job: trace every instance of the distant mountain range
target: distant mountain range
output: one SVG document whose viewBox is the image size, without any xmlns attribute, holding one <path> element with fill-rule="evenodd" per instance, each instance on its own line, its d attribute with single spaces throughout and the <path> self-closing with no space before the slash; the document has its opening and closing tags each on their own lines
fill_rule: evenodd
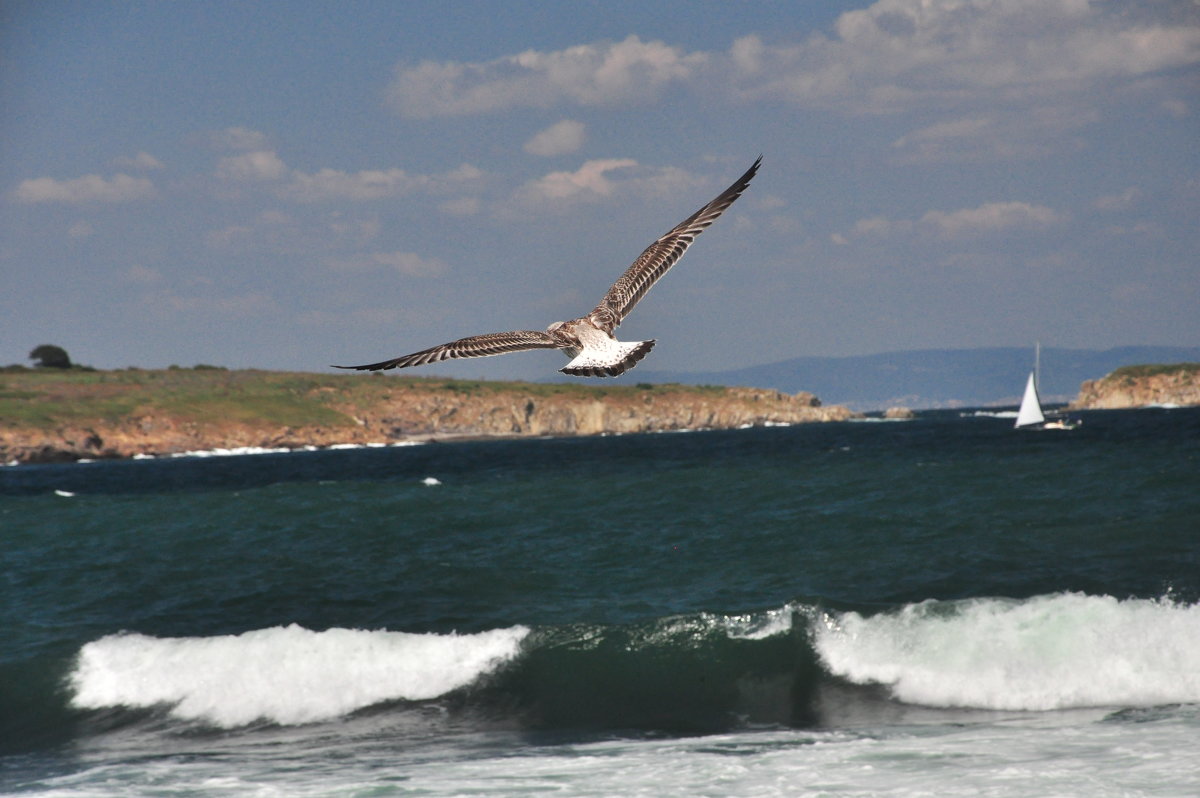
<svg viewBox="0 0 1200 798">
<path fill-rule="evenodd" d="M 1034 348 L 995 348 L 922 350 L 849 357 L 803 357 L 742 369 L 714 372 L 657 372 L 639 368 L 632 377 L 639 382 L 754 386 L 792 393 L 808 391 L 817 395 L 824 404 L 840 404 L 862 412 L 900 406 L 916 409 L 1016 405 L 1034 363 Z M 1076 397 L 1083 381 L 1101 378 L 1120 366 L 1159 363 L 1200 362 L 1200 347 L 1129 346 L 1103 350 L 1041 348 L 1040 393 L 1045 403 L 1068 402 Z"/>
</svg>

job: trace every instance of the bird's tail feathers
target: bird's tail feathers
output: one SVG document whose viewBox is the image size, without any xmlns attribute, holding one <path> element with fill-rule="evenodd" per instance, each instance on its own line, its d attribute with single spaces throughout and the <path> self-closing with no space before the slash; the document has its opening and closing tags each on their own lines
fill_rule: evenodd
<svg viewBox="0 0 1200 798">
<path fill-rule="evenodd" d="M 653 339 L 645 341 L 615 342 L 616 346 L 606 352 L 603 360 L 597 358 L 595 354 L 585 350 L 559 371 L 568 375 L 586 377 L 614 377 L 623 373 L 645 358 L 657 342 Z"/>
</svg>

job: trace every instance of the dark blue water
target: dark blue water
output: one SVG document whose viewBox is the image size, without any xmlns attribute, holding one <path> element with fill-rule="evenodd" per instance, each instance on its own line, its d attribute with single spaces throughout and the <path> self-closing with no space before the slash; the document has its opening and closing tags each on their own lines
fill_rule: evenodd
<svg viewBox="0 0 1200 798">
<path fill-rule="evenodd" d="M 1015 432 L 1010 420 L 930 412 L 911 422 L 826 424 L 724 432 L 426 445 L 415 447 L 15 467 L 0 470 L 0 749 L 14 766 L 13 789 L 82 768 L 69 752 L 136 733 L 140 757 L 160 741 L 212 729 L 310 728 L 302 719 L 405 717 L 401 739 L 450 739 L 447 728 L 503 728 L 579 741 L 614 735 L 722 734 L 760 728 L 830 730 L 904 702 L 905 681 L 857 674 L 910 631 L 920 647 L 940 645 L 950 622 L 959 636 L 1007 634 L 1102 625 L 1151 625 L 1147 644 L 1177 635 L 1176 624 L 1194 624 L 1200 592 L 1200 410 L 1086 412 L 1082 428 L 1068 432 Z M 926 694 L 913 703 L 984 711 L 1089 705 L 1142 706 L 1161 693 L 1176 703 L 1193 701 L 1191 682 L 1163 693 L 1172 673 L 1149 673 L 1133 688 L 1100 674 L 1100 698 L 1082 700 L 1041 637 L 1024 645 L 1044 678 L 1063 679 L 1056 702 L 1023 683 L 995 686 L 969 675 L 996 655 L 977 651 L 965 674 L 947 670 L 941 681 L 967 683 L 953 695 Z M 323 694 L 322 686 L 360 667 L 370 669 Z M 409 680 L 376 694 L 370 691 L 402 670 Z M 861 645 L 840 665 L 838 646 L 851 637 Z M 465 676 L 445 686 L 437 680 L 458 668 Z M 1200 644 L 1171 656 L 1194 657 Z"/>
</svg>

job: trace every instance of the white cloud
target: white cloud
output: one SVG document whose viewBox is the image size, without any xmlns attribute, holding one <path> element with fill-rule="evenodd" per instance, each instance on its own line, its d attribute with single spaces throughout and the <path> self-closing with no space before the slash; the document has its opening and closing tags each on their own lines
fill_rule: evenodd
<svg viewBox="0 0 1200 798">
<path fill-rule="evenodd" d="M 370 253 L 342 258 L 332 258 L 327 262 L 332 268 L 345 271 L 368 271 L 384 268 L 393 270 L 404 276 L 420 278 L 436 277 L 446 273 L 449 269 L 445 262 L 437 258 L 424 257 L 416 253 L 404 251 Z"/>
<path fill-rule="evenodd" d="M 1112 225 L 1104 228 L 1105 233 L 1115 236 L 1147 236 L 1161 238 L 1166 236 L 1166 229 L 1162 224 L 1155 221 L 1141 221 L 1128 225 Z"/>
<path fill-rule="evenodd" d="M 69 237 L 75 239 L 81 239 L 91 237 L 94 233 L 94 229 L 92 225 L 84 219 L 71 225 L 67 232 Z"/>
<path fill-rule="evenodd" d="M 586 161 L 575 171 L 556 171 L 525 184 L 515 192 L 517 202 L 552 210 L 561 208 L 571 203 L 600 201 L 619 196 L 643 199 L 670 196 L 694 190 L 704 185 L 703 181 L 681 169 L 670 167 L 653 169 L 640 166 L 634 159 L 599 159 Z"/>
<path fill-rule="evenodd" d="M 210 144 L 218 149 L 239 150 L 244 151 L 265 149 L 267 145 L 267 139 L 266 135 L 258 131 L 242 127 L 231 127 L 223 130 L 214 132 L 209 135 Z"/>
<path fill-rule="evenodd" d="M 372 256 L 375 261 L 403 275 L 413 277 L 431 277 L 438 276 L 447 272 L 448 268 L 444 261 L 436 258 L 427 258 L 411 252 L 396 251 L 385 253 L 376 253 Z"/>
<path fill-rule="evenodd" d="M 576 151 L 582 146 L 585 138 L 585 126 L 580 122 L 568 119 L 564 119 L 541 131 L 531 138 L 523 147 L 526 152 L 535 155 L 548 157 L 566 154 Z"/>
<path fill-rule="evenodd" d="M 277 180 L 287 175 L 287 167 L 274 151 L 257 150 L 238 155 L 219 158 L 217 166 L 217 175 L 225 179 L 243 181 Z"/>
<path fill-rule="evenodd" d="M 974 116 L 943 121 L 909 133 L 893 142 L 892 146 L 909 162 L 940 159 L 949 151 L 960 151 L 965 147 L 976 151 L 982 141 L 990 139 L 994 136 L 996 121 L 994 117 L 986 116 Z"/>
<path fill-rule="evenodd" d="M 1129 187 L 1117 194 L 1106 195 L 1098 198 L 1094 201 L 1093 205 L 1096 209 L 1104 211 L 1119 211 L 1129 209 L 1140 198 L 1141 194 L 1140 190 L 1135 187 Z"/>
<path fill-rule="evenodd" d="M 587 161 L 575 172 L 555 171 L 527 184 L 518 192 L 524 197 L 551 200 L 563 200 L 584 197 L 602 197 L 611 195 L 615 186 L 607 174 L 615 170 L 627 169 L 637 166 L 637 161 L 630 159 L 601 159 Z"/>
<path fill-rule="evenodd" d="M 221 248 L 254 244 L 271 244 L 282 238 L 290 240 L 302 232 L 301 227 L 293 218 L 282 212 L 275 210 L 265 210 L 246 222 L 230 225 L 217 230 L 209 231 L 206 235 L 206 241 L 209 247 Z"/>
<path fill-rule="evenodd" d="M 127 282 L 138 284 L 146 285 L 158 283 L 163 280 L 163 276 L 158 270 L 137 264 L 131 266 L 122 274 L 122 278 Z"/>
<path fill-rule="evenodd" d="M 1032 229 L 1049 227 L 1062 221 L 1062 215 L 1048 207 L 1019 202 L 994 202 L 984 204 L 978 207 L 947 212 L 931 210 L 921 218 L 921 223 L 936 230 L 942 237 L 955 237 L 996 232 L 1014 228 Z"/>
<path fill-rule="evenodd" d="M 337 239 L 351 241 L 364 242 L 376 238 L 380 231 L 380 222 L 378 218 L 351 218 L 339 213 L 331 214 L 327 222 L 328 229 Z"/>
<path fill-rule="evenodd" d="M 621 42 L 583 44 L 556 51 L 528 51 L 484 62 L 427 62 L 398 65 L 388 93 L 389 103 L 402 115 L 419 118 L 486 113 L 518 108 L 639 103 L 657 99 L 668 86 L 678 86 L 710 96 L 718 92 L 742 100 L 769 102 L 786 101 L 809 107 L 834 107 L 853 113 L 909 111 L 917 107 L 946 107 L 976 98 L 1018 104 L 1094 94 L 1098 82 L 1135 78 L 1200 63 L 1200 26 L 1186 15 L 1124 13 L 1122 5 L 1069 0 L 882 0 L 866 8 L 841 14 L 830 35 L 814 35 L 798 43 L 768 43 L 754 35 L 736 39 L 726 52 L 687 52 L 660 41 L 643 42 L 633 35 Z"/>
<path fill-rule="evenodd" d="M 115 159 L 114 162 L 118 167 L 136 169 L 145 171 L 165 168 L 163 164 L 157 157 L 145 152 L 139 152 L 136 156 L 130 157 L 123 156 Z"/>
<path fill-rule="evenodd" d="M 950 119 L 910 132 L 893 142 L 896 160 L 901 163 L 957 162 L 1002 159 L 1009 160 L 1045 156 L 1064 146 L 1084 146 L 1074 136 L 1075 132 L 1099 119 L 1098 113 L 1067 98 L 1057 102 L 1025 109 L 1000 109 L 995 113 Z"/>
<path fill-rule="evenodd" d="M 1170 99 L 1162 102 L 1161 106 L 1166 113 L 1176 118 L 1184 118 L 1190 115 L 1190 109 L 1188 103 L 1178 99 Z"/>
<path fill-rule="evenodd" d="M 439 194 L 461 191 L 486 179 L 485 172 L 466 162 L 440 175 L 412 174 L 400 168 L 372 169 L 350 172 L 325 167 L 312 173 L 289 168 L 275 151 L 267 150 L 253 150 L 244 153 L 218 158 L 215 175 L 224 180 L 245 184 L 254 183 L 276 183 L 269 189 L 279 198 L 295 202 L 307 203 L 342 200 L 365 201 L 406 194 L 418 190 Z"/>
<path fill-rule="evenodd" d="M 1063 222 L 1066 216 L 1045 206 L 1016 201 L 986 203 L 977 207 L 951 211 L 929 210 L 919 220 L 893 219 L 883 216 L 864 218 L 855 223 L 852 234 L 856 237 L 875 237 L 879 238 L 911 235 L 915 233 L 933 234 L 942 238 L 962 238 L 995 233 L 1016 229 L 1044 229 Z M 844 242 L 848 237 L 842 234 L 836 234 Z"/>
<path fill-rule="evenodd" d="M 32 204 L 37 203 L 57 202 L 73 204 L 94 202 L 109 203 L 127 202 L 156 196 L 157 192 L 152 182 L 145 178 L 136 178 L 119 172 L 110 179 L 94 174 L 68 180 L 58 180 L 47 177 L 25 180 L 14 191 L 15 199 L 19 202 Z"/>
<path fill-rule="evenodd" d="M 1092 83 L 1106 79 L 1135 77 L 1200 62 L 1200 25 L 1137 21 L 1114 6 L 1089 3 L 1085 0 L 992 0 L 988 2 L 882 0 L 865 9 L 850 11 L 837 18 L 834 37 L 815 36 L 800 44 L 768 45 L 751 36 L 736 42 L 730 53 L 739 94 L 756 99 L 784 99 L 816 106 L 834 105 L 853 111 L 881 112 L 907 110 L 919 104 L 936 106 L 982 96 L 1014 102 L 1089 89 Z"/>
<path fill-rule="evenodd" d="M 480 201 L 478 197 L 459 197 L 444 201 L 437 206 L 444 213 L 455 216 L 469 216 L 478 214 L 480 210 Z"/>
<path fill-rule="evenodd" d="M 883 216 L 877 216 L 859 220 L 855 223 L 854 232 L 857 236 L 889 236 L 894 234 L 911 232 L 914 223 L 908 220 L 891 220 Z"/>
<path fill-rule="evenodd" d="M 280 191 L 282 196 L 299 202 L 310 202 L 335 199 L 372 200 L 409 192 L 425 184 L 422 177 L 409 175 L 405 170 L 397 168 L 382 170 L 366 170 L 353 173 L 326 168 L 313 173 L 293 172 L 291 182 Z"/>
<path fill-rule="evenodd" d="M 212 296 L 186 295 L 169 292 L 147 298 L 158 314 L 169 313 L 194 314 L 202 318 L 219 317 L 243 319 L 256 318 L 275 313 L 280 309 L 276 300 L 268 294 L 261 292 L 252 292 L 240 295 Z"/>
<path fill-rule="evenodd" d="M 206 244 L 215 249 L 259 250 L 285 254 L 327 252 L 342 247 L 359 247 L 377 237 L 380 227 L 378 219 L 357 217 L 338 212 L 326 214 L 304 214 L 301 218 L 270 208 L 253 217 L 206 233 Z"/>
<path fill-rule="evenodd" d="M 211 231 L 206 234 L 206 242 L 209 247 L 218 248 L 229 247 L 240 241 L 249 239 L 254 234 L 254 228 L 248 225 L 231 225 L 219 230 Z"/>
<path fill-rule="evenodd" d="M 562 50 L 546 52 L 531 50 L 485 62 L 428 62 L 398 66 L 388 92 L 388 102 L 402 115 L 419 118 L 483 113 L 526 107 L 548 107 L 562 102 L 588 106 L 654 100 L 666 85 L 690 79 L 709 57 L 704 53 L 687 54 L 660 41 L 644 42 L 632 34 L 623 41 L 576 45 Z"/>
<path fill-rule="evenodd" d="M 465 163 L 442 175 L 421 175 L 411 174 L 402 169 L 366 170 L 353 173 L 327 168 L 310 174 L 295 170 L 291 172 L 291 180 L 278 191 L 282 198 L 300 202 L 312 202 L 343 199 L 363 201 L 407 194 L 418 190 L 434 193 L 441 193 L 459 190 L 483 179 L 485 174 L 476 167 Z"/>
<path fill-rule="evenodd" d="M 446 189 L 458 186 L 462 184 L 479 181 L 486 177 L 485 173 L 478 168 L 468 163 L 464 163 L 442 176 L 433 178 L 430 183 L 436 188 Z"/>
</svg>

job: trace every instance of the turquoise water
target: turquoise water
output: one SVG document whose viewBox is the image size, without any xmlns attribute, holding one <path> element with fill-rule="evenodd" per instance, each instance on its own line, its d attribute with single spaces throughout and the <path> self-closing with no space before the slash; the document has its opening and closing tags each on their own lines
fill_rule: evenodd
<svg viewBox="0 0 1200 798">
<path fill-rule="evenodd" d="M 0 630 L 0 791 L 52 795 L 364 794 L 379 795 L 527 794 L 548 789 L 567 795 L 1125 794 L 1152 785 L 1163 795 L 1195 793 L 1200 773 L 1192 751 L 1200 723 L 1200 410 L 1153 410 L 1085 413 L 1074 432 L 1015 432 L 1009 419 L 930 412 L 911 422 L 852 423 L 626 437 L 440 444 L 406 447 L 0 468 Z"/>
</svg>

